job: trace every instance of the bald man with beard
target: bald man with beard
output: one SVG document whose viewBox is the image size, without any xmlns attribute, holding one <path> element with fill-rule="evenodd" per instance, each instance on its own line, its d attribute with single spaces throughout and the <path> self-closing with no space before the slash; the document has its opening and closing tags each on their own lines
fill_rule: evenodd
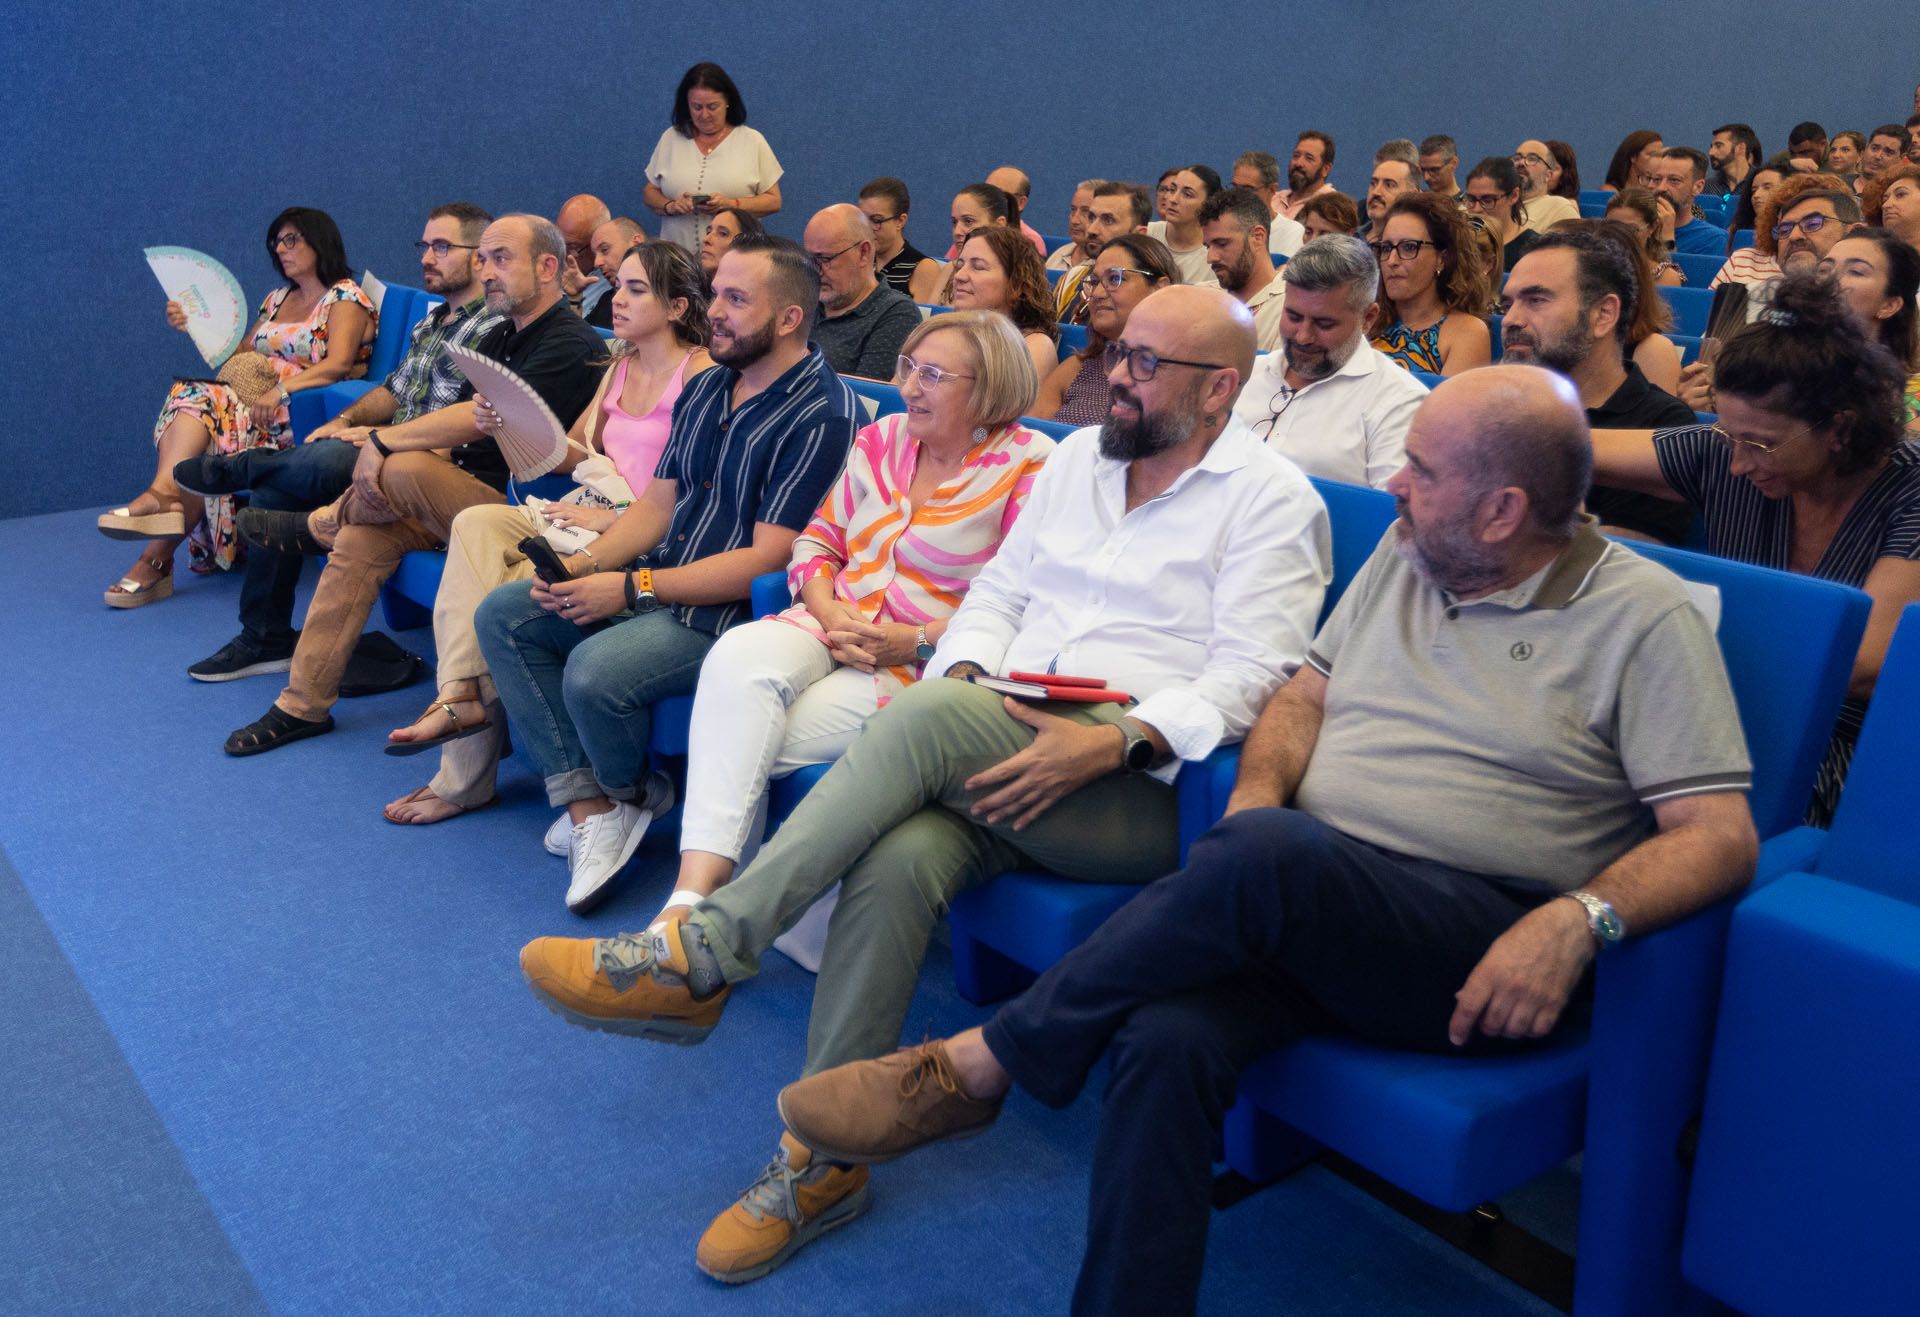
<svg viewBox="0 0 1920 1317">
<path fill-rule="evenodd" d="M 1110 357 L 1113 404 L 1107 423 L 1071 434 L 1050 457 L 1004 543 L 972 584 L 921 678 L 889 702 L 735 880 L 690 910 L 676 907 L 643 934 L 607 939 L 540 939 L 522 950 L 522 969 L 538 997 L 572 1023 L 641 1037 L 697 1043 L 714 1028 L 731 993 L 755 975 L 763 952 L 837 881 L 842 889 L 822 956 L 808 1036 L 807 1073 L 895 1049 L 932 930 L 954 895 L 1011 868 L 1044 868 L 1083 880 L 1144 884 L 1175 866 L 1178 852 L 1175 774 L 1246 733 L 1263 704 L 1302 660 L 1330 572 L 1326 511 L 1304 476 L 1233 416 L 1232 404 L 1254 363 L 1254 325 L 1244 306 L 1221 290 L 1178 286 L 1153 293 L 1136 308 Z M 867 1171 L 816 1158 L 787 1136 L 760 1182 L 709 1226 L 696 1258 L 703 1271 L 733 1281 L 765 1274 L 813 1236 L 865 1210 Z M 1012 698 L 968 679 L 1019 671 L 1097 678 L 1138 701 L 1088 704 Z"/>
<path fill-rule="evenodd" d="M 1088 1243 L 1074 1298 L 1074 1312 L 1192 1312 L 1201 1281 L 1215 1144 L 1242 1068 L 1307 1032 L 1339 1032 L 1390 1047 L 1438 1051 L 1508 1048 L 1552 1035 L 1597 953 L 1739 890 L 1751 877 L 1757 845 L 1745 798 L 1750 768 L 1713 631 L 1673 575 L 1601 536 L 1580 511 L 1592 455 L 1580 401 L 1567 383 L 1535 367 L 1481 368 L 1442 383 L 1417 412 L 1407 438 L 1407 467 L 1390 485 L 1402 512 L 1247 739 L 1226 818 L 1190 846 L 1186 867 L 1154 882 L 979 1030 L 812 1076 L 782 1091 L 781 1116 L 808 1157 L 864 1167 L 929 1142 L 981 1132 L 1015 1083 L 1050 1107 L 1070 1104 L 1102 1055 L 1110 1065 L 1092 1176 Z"/>
</svg>

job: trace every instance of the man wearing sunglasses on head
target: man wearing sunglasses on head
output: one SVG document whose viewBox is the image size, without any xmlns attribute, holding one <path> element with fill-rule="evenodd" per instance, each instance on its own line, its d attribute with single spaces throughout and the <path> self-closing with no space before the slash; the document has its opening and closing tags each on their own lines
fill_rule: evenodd
<svg viewBox="0 0 1920 1317">
<path fill-rule="evenodd" d="M 1330 574 L 1329 530 L 1324 505 L 1297 467 L 1267 447 L 1231 410 L 1256 355 L 1251 315 L 1224 291 L 1175 285 L 1148 296 L 1107 351 L 1113 399 L 1106 423 L 1066 437 L 1036 479 L 1021 514 L 950 620 L 919 681 L 893 697 L 736 878 L 675 922 L 664 918 L 642 935 L 600 940 L 543 938 L 522 949 L 521 966 L 536 994 L 573 1024 L 679 1043 L 700 1042 L 717 1024 L 733 987 L 756 975 L 760 956 L 838 881 L 841 891 L 820 963 L 808 1038 L 807 1073 L 888 1053 L 898 1045 L 926 945 L 953 896 L 1012 868 L 1041 867 L 1083 880 L 1147 884 L 1178 862 L 1176 774 L 1244 734 L 1267 699 L 1302 663 Z M 867 1206 L 867 1172 L 811 1156 L 788 1137 L 758 1184 L 710 1226 L 697 1255 L 701 1268 L 728 1281 L 752 1280 Z M 1124 703 L 1013 699 L 963 678 L 1018 672 L 1093 679 L 1134 698 Z"/>
</svg>

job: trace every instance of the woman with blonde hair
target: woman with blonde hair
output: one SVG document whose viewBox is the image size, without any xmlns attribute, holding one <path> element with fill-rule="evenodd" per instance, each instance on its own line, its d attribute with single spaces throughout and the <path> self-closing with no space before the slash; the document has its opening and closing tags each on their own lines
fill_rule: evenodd
<svg viewBox="0 0 1920 1317">
<path fill-rule="evenodd" d="M 677 918 L 729 880 L 764 827 L 768 779 L 841 757 L 870 716 L 919 675 L 974 578 L 1011 528 L 1053 442 L 1019 423 L 1038 387 L 1032 362 L 1014 325 L 999 313 L 963 310 L 925 320 L 903 344 L 895 376 L 907 411 L 880 417 L 857 434 L 842 476 L 794 545 L 787 579 L 797 602 L 778 614 L 733 628 L 717 640 L 703 662 L 692 713 L 678 882 L 661 918 Z M 810 918 L 824 939 L 823 901 Z"/>
</svg>

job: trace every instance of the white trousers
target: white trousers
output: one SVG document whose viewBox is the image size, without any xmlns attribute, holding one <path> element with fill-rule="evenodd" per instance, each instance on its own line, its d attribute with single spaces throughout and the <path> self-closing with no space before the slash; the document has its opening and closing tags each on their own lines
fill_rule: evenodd
<svg viewBox="0 0 1920 1317">
<path fill-rule="evenodd" d="M 692 713 L 680 849 L 713 853 L 738 862 L 764 822 L 767 782 L 807 765 L 833 762 L 841 756 L 878 707 L 872 676 L 834 663 L 824 645 L 800 628 L 775 620 L 759 620 L 733 628 L 718 639 L 703 661 Z"/>
</svg>

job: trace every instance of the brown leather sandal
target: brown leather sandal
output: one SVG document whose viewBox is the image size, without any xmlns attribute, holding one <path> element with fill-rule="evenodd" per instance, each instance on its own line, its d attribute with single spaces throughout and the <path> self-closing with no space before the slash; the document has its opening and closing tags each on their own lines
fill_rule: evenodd
<svg viewBox="0 0 1920 1317">
<path fill-rule="evenodd" d="M 163 506 L 161 511 L 135 515 L 129 505 L 114 509 L 99 516 L 96 523 L 99 530 L 110 538 L 126 540 L 141 540 L 180 537 L 186 534 L 185 517 L 178 497 L 168 498 L 153 484 L 142 493 L 151 496 Z"/>
<path fill-rule="evenodd" d="M 383 748 L 386 754 L 397 757 L 412 756 L 488 730 L 493 726 L 493 721 L 485 716 L 485 704 L 476 696 L 436 702 L 429 706 L 429 713 L 436 708 L 443 713 L 452 725 L 450 731 L 431 739 L 403 742 L 390 742 Z M 472 725 L 463 725 L 455 710 L 457 706 L 468 703 L 480 705 L 483 713 L 482 721 Z"/>
<path fill-rule="evenodd" d="M 154 569 L 158 574 L 157 580 L 143 585 L 130 576 L 123 577 L 103 595 L 107 606 L 119 609 L 133 609 L 168 598 L 173 592 L 174 586 L 172 578 L 173 560 L 171 555 L 164 559 L 143 555 L 138 561 Z"/>
</svg>

